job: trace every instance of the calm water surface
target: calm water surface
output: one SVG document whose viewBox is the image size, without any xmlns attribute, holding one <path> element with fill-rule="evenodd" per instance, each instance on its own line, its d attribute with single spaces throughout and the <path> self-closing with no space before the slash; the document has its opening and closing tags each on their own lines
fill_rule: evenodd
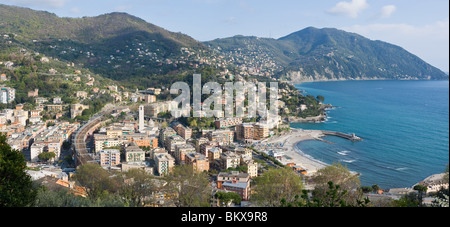
<svg viewBox="0 0 450 227">
<path fill-rule="evenodd" d="M 370 186 L 377 184 L 383 188 L 409 187 L 433 174 L 442 173 L 449 162 L 449 81 L 343 81 L 341 82 L 318 82 L 301 84 L 295 87 L 315 96 L 320 95 L 325 96 L 325 102 L 337 107 L 329 110 L 327 121 L 323 123 L 292 123 L 291 127 L 296 128 L 337 131 L 347 133 L 355 133 L 365 140 L 361 142 L 353 142 L 335 137 L 326 137 L 326 139 L 337 144 L 333 145 L 317 141 L 308 141 L 298 144 L 298 148 L 305 154 L 329 164 L 339 162 L 346 165 L 351 170 L 361 173 L 361 185 Z"/>
</svg>

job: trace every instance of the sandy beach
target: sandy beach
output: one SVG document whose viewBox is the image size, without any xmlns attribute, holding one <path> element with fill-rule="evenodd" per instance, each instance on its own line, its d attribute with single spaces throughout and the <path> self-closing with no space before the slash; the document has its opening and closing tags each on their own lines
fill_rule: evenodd
<svg viewBox="0 0 450 227">
<path fill-rule="evenodd" d="M 276 136 L 271 138 L 266 141 L 267 144 L 281 144 L 280 147 L 283 151 L 284 155 L 281 161 L 283 164 L 294 163 L 306 169 L 309 175 L 314 173 L 318 170 L 327 166 L 327 164 L 314 159 L 302 153 L 296 148 L 296 144 L 303 141 L 310 140 L 314 140 L 324 136 L 321 131 L 310 130 L 294 129 L 292 128 L 290 132 L 287 133 L 280 136 Z"/>
</svg>

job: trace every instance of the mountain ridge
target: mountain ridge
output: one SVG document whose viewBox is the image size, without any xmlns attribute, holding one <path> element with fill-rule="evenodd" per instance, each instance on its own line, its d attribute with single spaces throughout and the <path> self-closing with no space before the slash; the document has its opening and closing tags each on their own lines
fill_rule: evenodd
<svg viewBox="0 0 450 227">
<path fill-rule="evenodd" d="M 373 41 L 355 33 L 351 33 L 333 28 L 322 28 L 308 27 L 280 38 L 276 39 L 237 35 L 229 38 L 221 38 L 206 42 L 200 42 L 185 34 L 171 32 L 137 17 L 123 12 L 114 12 L 92 17 L 73 18 L 59 17 L 53 13 L 0 4 L 0 33 L 5 34 L 12 33 L 27 47 L 51 56 L 80 64 L 95 72 L 116 80 L 126 80 L 132 77 L 146 77 L 151 80 L 151 75 L 163 75 L 197 68 L 192 66 L 205 64 L 199 62 L 212 62 L 211 59 L 202 59 L 201 54 L 213 58 L 220 56 L 233 66 L 220 63 L 210 63 L 209 66 L 227 68 L 237 67 L 234 73 L 244 75 L 260 75 L 293 82 L 300 81 L 361 79 L 448 79 L 448 75 L 398 46 L 381 41 Z M 188 51 L 183 52 L 183 48 L 188 48 Z"/>
<path fill-rule="evenodd" d="M 149 23 L 138 17 L 122 12 L 115 12 L 103 14 L 93 17 L 83 17 L 79 18 L 63 17 L 58 17 L 56 14 L 45 11 L 39 11 L 20 7 L 4 5 L 0 4 L 0 14 L 4 22 L 0 23 L 0 29 L 7 30 L 7 32 L 21 32 L 21 35 L 26 35 L 31 39 L 38 39 L 38 36 L 53 37 L 73 39 L 87 43 L 89 43 L 94 35 L 97 36 L 107 38 L 117 31 L 123 30 L 128 32 L 137 31 L 146 31 L 150 33 L 161 33 L 171 38 L 176 37 L 181 37 L 183 34 L 168 31 L 156 25 Z M 187 40 L 186 43 L 190 42 L 198 44 L 199 42 L 185 35 Z M 25 34 L 19 30 L 28 29 Z M 175 42 L 180 40 L 173 39 Z M 20 26 L 26 27 L 21 29 Z M 45 26 L 42 25 L 45 21 Z M 15 21 L 11 19 L 16 19 Z"/>
<path fill-rule="evenodd" d="M 242 51 L 246 49 L 245 43 L 256 41 L 263 48 L 269 48 L 272 53 L 280 53 L 272 58 L 282 66 L 283 70 L 279 71 L 276 77 L 292 81 L 311 81 L 361 79 L 448 79 L 448 75 L 435 67 L 427 63 L 415 55 L 398 46 L 379 40 L 371 40 L 358 34 L 348 32 L 334 28 L 321 28 L 308 27 L 278 39 L 247 37 L 240 36 L 214 40 L 205 43 L 213 48 L 220 48 L 227 52 L 232 52 L 238 49 Z M 271 45 L 265 45 L 267 41 Z M 237 42 L 238 38 L 242 43 Z"/>
<path fill-rule="evenodd" d="M 0 34 L 15 34 L 14 39 L 21 42 L 23 46 L 49 56 L 78 64 L 106 77 L 116 80 L 127 80 L 131 78 L 149 77 L 186 69 L 193 59 L 184 58 L 186 64 L 170 65 L 161 63 L 167 60 L 171 62 L 182 57 L 181 49 L 186 48 L 190 50 L 203 51 L 207 50 L 205 45 L 189 36 L 181 33 L 171 32 L 137 17 L 124 13 L 117 12 L 104 14 L 98 16 L 77 18 L 59 17 L 52 13 L 25 8 L 5 5 L 0 5 Z"/>
</svg>

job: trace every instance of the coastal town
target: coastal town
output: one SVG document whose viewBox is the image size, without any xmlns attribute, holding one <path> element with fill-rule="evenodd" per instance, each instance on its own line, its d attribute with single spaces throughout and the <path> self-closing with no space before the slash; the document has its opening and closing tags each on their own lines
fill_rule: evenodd
<svg viewBox="0 0 450 227">
<path fill-rule="evenodd" d="M 309 81 L 398 80 L 429 80 L 447 78 L 409 54 L 393 52 L 398 48 L 390 48 L 351 33 L 333 29 L 309 27 L 279 39 L 239 36 L 201 42 L 182 33 L 171 32 L 126 13 L 110 13 L 94 17 L 60 18 L 56 14 L 0 4 L 0 153 L 0 184 L 0 190 L 0 206 L 73 207 L 383 207 L 448 207 L 448 168 L 408 187 L 396 188 L 380 188 L 375 181 L 372 185 L 361 185 L 360 177 L 370 175 L 353 171 L 346 164 L 359 161 L 340 160 L 345 163 L 326 163 L 303 152 L 299 146 L 309 143 L 334 146 L 334 138 L 357 145 L 372 141 L 368 133 L 328 131 L 329 127 L 318 127 L 315 131 L 299 123 L 324 124 L 335 116 L 327 116 L 334 107 L 327 95 L 303 90 L 298 85 Z M 392 176 L 374 171 L 371 182 Z M 411 175 L 414 164 L 399 168 Z M 363 165 L 365 170 L 377 167 Z M 353 102 L 357 96 L 353 95 L 348 98 Z M 189 210 L 188 220 L 194 217 Z"/>
<path fill-rule="evenodd" d="M 17 105 L 15 109 L 6 109 L 1 111 L 1 132 L 7 136 L 10 147 L 21 152 L 26 156 L 29 168 L 38 168 L 28 172 L 35 181 L 45 177 L 54 177 L 62 181 L 71 182 L 70 176 L 75 172 L 78 166 L 89 163 L 94 163 L 111 171 L 127 171 L 134 168 L 143 169 L 148 173 L 157 176 L 167 175 L 175 165 L 190 165 L 198 172 L 207 172 L 215 169 L 217 181 L 213 182 L 218 185 L 216 190 L 234 191 L 240 195 L 243 201 L 248 201 L 250 194 L 250 180 L 258 176 L 262 170 L 261 165 L 269 165 L 263 160 L 254 160 L 255 151 L 245 145 L 266 139 L 273 134 L 272 129 L 280 127 L 280 118 L 270 124 L 261 124 L 257 122 L 245 123 L 243 118 L 228 119 L 224 118 L 214 120 L 214 128 L 208 129 L 193 129 L 179 122 L 175 119 L 162 119 L 157 117 L 162 113 L 170 112 L 174 106 L 173 101 L 166 101 L 158 102 L 155 96 L 160 94 L 161 89 L 150 88 L 129 98 L 131 105 L 124 106 L 108 104 L 95 120 L 91 119 L 86 123 L 62 121 L 58 119 L 63 113 L 63 105 L 59 98 L 54 98 L 52 103 L 47 103 L 47 99 L 39 98 L 37 89 L 33 94 L 38 105 L 35 110 L 25 111 L 22 105 Z M 75 118 L 90 107 L 80 104 L 73 104 L 69 109 L 71 118 Z M 43 121 L 41 115 L 42 111 L 55 113 L 54 119 Z M 245 166 L 245 172 L 221 172 L 230 169 L 237 169 Z M 85 92 L 77 92 L 76 96 L 82 99 L 87 97 Z M 219 180 L 225 176 L 229 179 L 238 177 L 238 181 Z M 280 158 L 275 151 L 272 156 L 275 160 Z M 138 100 L 133 98 L 137 96 Z"/>
<path fill-rule="evenodd" d="M 295 144 L 307 140 L 319 140 L 325 142 L 326 136 L 338 136 L 353 141 L 363 140 L 359 136 L 327 131 L 291 129 L 289 123 L 278 116 L 270 121 L 241 118 L 214 118 L 209 127 L 198 127 L 197 123 L 167 116 L 178 105 L 173 101 L 159 101 L 156 97 L 165 91 L 158 88 L 149 88 L 132 94 L 111 92 L 117 103 L 107 105 L 87 121 L 68 121 L 58 119 L 63 115 L 69 115 L 74 119 L 90 106 L 75 104 L 65 107 L 60 98 L 56 97 L 50 102 L 44 98 L 40 98 L 38 89 L 28 94 L 36 100 L 37 108 L 29 111 L 24 110 L 24 105 L 17 105 L 15 109 L 3 109 L 0 114 L 1 132 L 7 135 L 8 143 L 12 148 L 22 152 L 27 159 L 28 173 L 36 182 L 43 179 L 68 188 L 79 196 L 87 196 L 86 191 L 71 178 L 80 166 L 87 164 L 95 164 L 110 172 L 126 172 L 132 169 L 141 169 L 161 180 L 170 173 L 175 166 L 185 165 L 199 173 L 205 172 L 210 175 L 210 187 L 214 194 L 221 192 L 236 192 L 242 201 L 239 206 L 251 206 L 252 185 L 253 180 L 271 168 L 281 168 L 286 167 L 305 179 L 313 175 L 319 170 L 325 168 L 328 164 L 312 159 L 298 151 Z M 385 190 L 367 196 L 377 199 L 384 197 L 399 199 L 402 195 L 415 191 L 411 188 Z M 426 182 L 429 192 L 436 191 L 449 184 L 442 184 L 441 179 Z M 157 202 L 151 206 L 171 206 L 170 199 L 164 199 L 164 191 L 160 191 Z M 14 98 L 14 89 L 2 88 L 4 101 Z M 42 120 L 43 111 L 53 114 L 53 119 Z M 76 97 L 82 99 L 88 98 L 86 92 L 76 92 Z M 218 199 L 211 199 L 211 206 L 218 206 Z M 118 91 L 116 86 L 107 86 L 108 91 Z M 313 185 L 304 180 L 305 187 L 313 189 Z M 63 113 L 66 109 L 71 113 Z"/>
</svg>

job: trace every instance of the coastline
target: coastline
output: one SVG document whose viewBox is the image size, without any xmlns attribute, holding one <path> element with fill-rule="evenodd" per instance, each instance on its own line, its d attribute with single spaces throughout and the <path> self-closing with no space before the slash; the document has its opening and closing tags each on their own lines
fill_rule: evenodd
<svg viewBox="0 0 450 227">
<path fill-rule="evenodd" d="M 350 81 L 391 81 L 395 79 L 381 78 L 372 78 L 364 77 L 362 78 L 351 78 L 345 79 L 341 78 L 327 79 L 321 79 L 307 78 L 303 78 L 294 80 L 290 80 L 286 81 L 294 85 L 300 85 L 304 83 L 323 82 L 331 82 Z M 418 80 L 416 79 L 408 79 L 411 80 Z"/>
<path fill-rule="evenodd" d="M 321 104 L 321 106 L 320 108 L 322 112 L 319 116 L 309 117 L 304 118 L 300 117 L 290 116 L 286 117 L 285 120 L 290 123 L 312 123 L 325 122 L 327 118 L 327 110 L 330 109 L 334 108 L 336 107 L 330 104 Z"/>
<path fill-rule="evenodd" d="M 304 168 L 309 176 L 315 174 L 319 170 L 331 165 L 315 159 L 308 155 L 304 154 L 301 150 L 297 148 L 298 143 L 300 143 L 304 141 L 315 140 L 319 139 L 325 135 L 319 130 L 307 130 L 291 128 L 291 131 L 282 135 L 270 138 L 265 142 L 275 144 L 282 144 L 281 148 L 283 149 L 284 154 L 281 162 L 285 165 L 289 163 L 293 163 Z M 416 185 L 426 183 L 431 184 L 442 179 L 444 173 L 442 173 L 432 175 L 417 183 L 410 187 L 398 188 L 387 188 L 384 190 L 389 190 L 406 189 L 413 190 L 412 188 Z M 352 173 L 357 174 L 357 172 L 351 171 Z"/>
<path fill-rule="evenodd" d="M 309 164 L 313 167 L 308 168 L 308 165 L 302 165 L 311 170 L 307 172 L 309 173 L 315 171 L 327 166 L 327 164 L 323 165 L 319 160 L 315 160 L 308 155 L 302 153 L 297 147 L 298 143 L 308 140 L 313 140 L 318 138 L 311 137 L 307 138 L 299 138 L 294 142 L 289 145 L 290 149 L 285 155 L 290 156 L 296 160 L 291 162 L 298 162 L 300 166 L 304 163 Z M 320 119 L 309 118 L 311 119 L 301 119 L 301 121 L 288 121 L 289 123 L 300 122 L 320 122 Z M 335 82 L 329 80 L 327 81 L 304 81 L 293 83 L 296 85 L 300 85 L 304 83 L 331 82 Z M 280 136 L 286 139 L 290 136 L 286 133 L 287 134 Z M 401 188 L 409 188 L 410 183 L 404 186 L 401 186 Z M 386 189 L 393 188 L 398 188 L 395 186 L 386 186 Z M 448 80 L 438 80 L 441 81 L 448 82 Z M 288 147 L 287 143 L 284 147 Z M 419 183 L 415 183 L 411 188 L 415 185 Z M 391 81 L 390 79 L 385 81 Z M 299 132 L 299 135 L 303 134 Z M 300 89 L 305 89 L 303 88 L 297 88 Z M 307 131 L 305 130 L 300 130 L 301 131 Z M 428 81 L 427 79 L 423 81 Z M 372 80 L 367 80 L 370 81 Z M 419 180 L 415 181 L 416 182 Z"/>
<path fill-rule="evenodd" d="M 291 128 L 290 132 L 286 133 L 286 134 L 269 139 L 266 143 L 272 143 L 274 144 L 281 143 L 284 151 L 284 156 L 281 161 L 284 164 L 293 163 L 306 169 L 308 174 L 313 174 L 319 170 L 329 165 L 324 163 L 309 156 L 303 153 L 297 148 L 297 144 L 304 141 L 311 140 L 315 140 L 319 138 L 324 136 L 321 131 L 315 130 L 307 130 L 297 129 Z M 287 155 L 290 159 L 285 158 Z"/>
</svg>

